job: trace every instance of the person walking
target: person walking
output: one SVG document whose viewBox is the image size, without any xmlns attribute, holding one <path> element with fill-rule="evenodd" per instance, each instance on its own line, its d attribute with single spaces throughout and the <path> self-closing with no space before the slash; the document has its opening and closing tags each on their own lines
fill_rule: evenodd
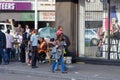
<svg viewBox="0 0 120 80">
<path fill-rule="evenodd" d="M 31 37 L 30 38 L 31 45 L 32 55 L 32 63 L 31 67 L 33 68 L 37 68 L 36 64 L 37 60 L 38 50 L 38 46 L 37 48 L 38 44 L 38 38 L 37 34 L 38 34 L 37 30 L 33 30 L 32 33 Z"/>
<path fill-rule="evenodd" d="M 2 27 L 0 27 L 0 64 L 2 64 L 2 59 L 4 59 L 3 54 L 4 56 L 4 51 L 3 51 L 6 47 L 6 39 L 5 32 L 4 34 L 1 30 Z"/>
<path fill-rule="evenodd" d="M 10 61 L 10 54 L 12 47 L 13 49 L 13 44 L 14 40 L 12 35 L 10 34 L 10 30 L 8 28 L 6 35 L 6 52 L 8 57 L 7 61 L 8 65 Z"/>
<path fill-rule="evenodd" d="M 65 71 L 66 70 L 66 66 L 64 61 L 64 46 L 66 46 L 66 44 L 65 42 L 61 36 L 58 36 L 58 39 L 56 40 L 56 45 L 57 46 L 55 50 L 53 50 L 52 54 L 53 52 L 56 51 L 56 54 L 54 55 L 56 59 L 54 61 L 52 66 L 52 72 L 54 72 L 55 71 L 55 68 L 59 66 L 59 62 L 60 62 L 61 65 L 61 68 L 62 68 L 61 71 L 62 71 L 62 73 L 68 73 Z M 56 56 L 58 57 L 56 58 Z M 58 62 L 58 61 L 60 61 Z M 54 48 L 53 48 L 54 49 Z"/>
</svg>

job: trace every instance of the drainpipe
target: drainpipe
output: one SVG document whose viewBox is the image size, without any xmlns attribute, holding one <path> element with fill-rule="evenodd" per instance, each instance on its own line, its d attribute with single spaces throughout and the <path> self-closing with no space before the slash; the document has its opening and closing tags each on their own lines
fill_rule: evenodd
<svg viewBox="0 0 120 80">
<path fill-rule="evenodd" d="M 110 60 L 110 0 L 107 0 L 108 2 L 107 1 L 108 5 L 108 60 Z"/>
</svg>

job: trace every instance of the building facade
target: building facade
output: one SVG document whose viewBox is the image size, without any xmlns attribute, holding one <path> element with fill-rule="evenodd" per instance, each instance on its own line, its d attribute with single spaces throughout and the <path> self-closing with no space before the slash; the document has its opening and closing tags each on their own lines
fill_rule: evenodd
<svg viewBox="0 0 120 80">
<path fill-rule="evenodd" d="M 110 47 L 110 58 L 113 59 L 118 59 L 119 57 L 119 47 L 115 45 L 113 46 L 111 45 L 113 45 L 112 43 L 115 43 L 114 40 L 113 40 L 110 45 L 108 45 L 107 39 L 106 37 L 105 44 L 102 44 L 101 49 L 102 47 L 102 51 L 103 52 L 98 51 L 98 43 L 101 38 L 103 39 L 102 33 L 104 33 L 108 32 L 108 26 L 109 22 L 108 17 L 109 17 L 108 12 L 108 0 L 56 0 L 56 25 L 62 25 L 64 28 L 64 33 L 68 35 L 70 39 L 71 45 L 69 48 L 70 51 L 74 52 L 75 55 L 81 57 L 99 58 L 103 59 L 107 59 L 108 57 L 108 46 L 112 46 Z M 119 5 L 120 0 L 110 0 L 110 27 L 112 23 L 111 22 L 112 18 L 116 18 L 119 24 L 120 21 L 119 20 L 120 13 L 119 10 L 120 10 Z M 100 52 L 100 54 L 98 53 Z"/>
<path fill-rule="evenodd" d="M 38 2 L 38 19 L 39 25 L 37 26 L 41 27 L 45 26 L 44 23 L 48 22 L 52 23 L 50 24 L 57 29 L 59 25 L 63 26 L 63 31 L 65 35 L 67 35 L 70 41 L 69 51 L 70 51 L 72 56 L 87 57 L 107 59 L 107 48 L 109 45 L 102 44 L 103 51 L 100 54 L 102 55 L 96 56 L 98 52 L 98 47 L 97 45 L 102 33 L 107 31 L 106 27 L 108 28 L 108 7 L 107 1 L 109 0 L 37 0 Z M 0 21 L 5 21 L 6 19 L 10 19 L 11 18 L 16 20 L 14 21 L 22 21 L 23 23 L 28 21 L 34 23 L 34 19 L 35 13 L 34 15 L 35 5 L 34 0 L 2 0 L 0 3 L 0 12 L 1 10 L 0 17 Z M 110 18 L 111 19 L 115 17 L 117 20 L 119 25 L 120 7 L 119 5 L 120 1 L 118 0 L 110 0 L 110 15 L 111 13 Z M 118 59 L 118 53 L 119 50 L 116 51 L 118 52 L 113 53 L 111 51 L 111 59 Z M 114 51 L 118 48 L 112 48 L 117 46 L 114 45 L 111 49 L 113 51 Z M 19 6 L 23 5 L 22 6 L 22 7 Z"/>
<path fill-rule="evenodd" d="M 31 26 L 34 26 L 35 14 L 35 0 L 3 0 L 1 1 L 0 2 L 0 12 L 1 10 L 0 17 L 1 17 L 0 21 L 6 21 L 8 19 L 13 19 L 18 23 L 27 24 L 31 24 Z M 38 3 L 37 6 L 37 11 L 38 15 L 37 16 L 38 21 L 39 25 L 38 23 L 38 28 L 47 26 L 45 24 L 46 22 L 50 22 L 52 26 L 55 26 L 55 0 L 38 0 L 37 3 Z"/>
</svg>

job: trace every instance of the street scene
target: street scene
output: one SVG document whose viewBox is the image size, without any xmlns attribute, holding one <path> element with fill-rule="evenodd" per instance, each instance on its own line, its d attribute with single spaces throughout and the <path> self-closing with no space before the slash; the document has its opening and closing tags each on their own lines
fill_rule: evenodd
<svg viewBox="0 0 120 80">
<path fill-rule="evenodd" d="M 0 3 L 0 80 L 58 80 L 119 80 L 120 78 L 119 74 L 120 74 L 120 34 L 120 0 L 1 0 Z"/>
</svg>

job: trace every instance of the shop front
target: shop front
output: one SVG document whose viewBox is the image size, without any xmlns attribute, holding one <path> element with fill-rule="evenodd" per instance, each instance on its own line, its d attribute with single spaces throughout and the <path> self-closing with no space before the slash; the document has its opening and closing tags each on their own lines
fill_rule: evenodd
<svg viewBox="0 0 120 80">
<path fill-rule="evenodd" d="M 26 24 L 30 25 L 31 28 L 34 28 L 35 12 L 34 13 L 35 9 L 35 2 L 33 1 L 22 1 L 16 2 L 12 1 L 14 2 L 0 2 L 0 12 L 1 10 L 0 16 L 0 18 L 1 16 L 0 21 L 7 21 L 9 19 L 13 19 L 15 21 L 15 25 L 16 27 L 18 23 L 22 24 L 22 26 L 26 25 Z M 43 27 L 47 26 L 46 25 L 46 22 L 52 23 L 51 24 L 53 27 L 55 24 L 55 0 L 54 2 L 46 1 L 38 1 L 38 6 L 37 10 L 38 16 L 37 14 L 38 22 L 38 28 Z"/>
<path fill-rule="evenodd" d="M 119 31 L 119 13 L 120 13 L 119 6 L 120 8 L 119 3 L 120 1 L 118 0 L 110 0 L 110 5 L 108 8 L 108 0 L 79 0 L 78 5 L 79 10 L 78 15 L 79 16 L 78 23 L 78 51 L 79 57 L 93 58 L 104 59 L 108 59 L 119 60 L 120 57 L 119 52 L 120 52 L 119 45 L 119 35 L 115 35 L 114 37 L 114 24 L 118 26 L 117 27 L 116 31 L 118 30 Z"/>
</svg>

